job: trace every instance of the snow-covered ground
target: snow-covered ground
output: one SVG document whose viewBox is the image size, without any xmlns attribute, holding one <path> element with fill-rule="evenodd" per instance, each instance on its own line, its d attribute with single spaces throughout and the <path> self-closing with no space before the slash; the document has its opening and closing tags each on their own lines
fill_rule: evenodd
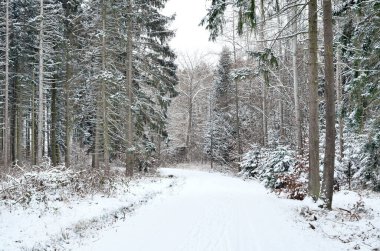
<svg viewBox="0 0 380 251">
<path fill-rule="evenodd" d="M 290 250 L 294 251 L 333 250 L 350 250 L 349 246 L 335 239 L 331 239 L 317 231 L 311 229 L 309 223 L 294 219 L 300 218 L 299 208 L 309 203 L 276 198 L 275 194 L 271 194 L 259 184 L 253 181 L 244 181 L 240 179 L 215 173 L 208 173 L 203 171 L 170 169 L 161 169 L 162 173 L 166 175 L 172 174 L 181 180 L 179 187 L 171 192 L 158 197 L 146 206 L 142 207 L 129 219 L 123 222 L 116 223 L 114 227 L 102 233 L 100 238 L 79 248 L 81 250 L 160 250 L 171 251 L 187 250 L 191 251 L 211 250 L 220 251 L 224 250 L 235 251 L 261 250 L 266 251 Z"/>
<path fill-rule="evenodd" d="M 98 195 L 70 201 L 57 201 L 45 208 L 34 206 L 26 209 L 17 207 L 0 207 L 0 250 L 70 250 L 94 251 L 99 250 L 186 251 L 224 251 L 267 251 L 276 250 L 309 251 L 320 250 L 326 251 L 355 250 L 377 250 L 380 246 L 380 198 L 372 194 L 360 197 L 357 193 L 344 191 L 335 195 L 334 211 L 329 212 L 321 209 L 309 200 L 297 201 L 279 198 L 257 182 L 202 170 L 164 168 L 160 170 L 163 178 L 153 177 L 130 182 L 127 190 L 121 190 L 110 198 Z"/>
<path fill-rule="evenodd" d="M 69 250 L 81 243 L 82 240 L 95 236 L 98 231 L 103 228 L 111 225 L 116 221 L 122 219 L 142 205 L 160 193 L 171 188 L 176 181 L 169 178 L 145 177 L 140 179 L 136 179 L 127 183 L 116 183 L 117 186 L 112 194 L 107 195 L 99 193 L 94 195 L 76 196 L 75 195 L 64 197 L 59 193 L 63 193 L 62 189 L 55 190 L 56 195 L 43 195 L 51 197 L 43 202 L 38 202 L 33 199 L 27 205 L 15 203 L 0 203 L 0 250 Z M 38 175 L 47 175 L 45 172 Z M 50 198 L 55 196 L 57 199 Z M 30 195 L 33 197 L 37 195 Z"/>
</svg>

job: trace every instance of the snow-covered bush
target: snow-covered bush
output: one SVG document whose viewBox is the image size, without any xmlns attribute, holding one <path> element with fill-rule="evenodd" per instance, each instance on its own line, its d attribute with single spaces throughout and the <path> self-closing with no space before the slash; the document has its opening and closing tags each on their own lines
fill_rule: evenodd
<svg viewBox="0 0 380 251">
<path fill-rule="evenodd" d="M 298 160 L 295 156 L 295 152 L 286 146 L 280 146 L 274 149 L 261 148 L 257 146 L 253 146 L 251 150 L 245 154 L 241 163 L 241 166 L 245 176 L 257 178 L 263 182 L 265 186 L 275 190 L 277 192 L 286 194 L 289 198 L 302 200 L 306 195 L 306 185 L 307 181 L 306 177 L 307 173 L 307 168 L 304 160 Z"/>
<path fill-rule="evenodd" d="M 358 134 L 350 132 L 345 132 L 344 153 L 344 158 L 342 159 L 337 158 L 336 167 L 336 178 L 340 185 L 347 189 L 371 189 L 375 191 L 380 191 L 380 131 L 372 134 L 368 133 Z"/>
<path fill-rule="evenodd" d="M 108 195 L 114 191 L 116 184 L 123 184 L 127 185 L 127 182 L 123 180 L 123 175 L 112 174 L 106 175 L 100 170 L 93 169 L 89 170 L 84 169 L 82 170 L 68 169 L 63 166 L 52 167 L 42 170 L 23 171 L 24 173 L 17 175 L 6 175 L 0 183 L 0 204 L 11 205 L 19 204 L 26 206 L 35 203 L 37 204 L 42 203 L 46 204 L 51 201 L 63 201 L 67 200 L 71 197 L 82 197 L 93 194 L 100 193 Z"/>
<path fill-rule="evenodd" d="M 289 171 L 289 168 L 295 164 L 294 153 L 287 147 L 279 147 L 275 149 L 260 148 L 256 146 L 253 146 L 253 149 L 243 156 L 243 160 L 241 164 L 242 169 L 247 171 L 250 176 L 258 178 L 263 181 L 266 186 L 273 188 L 275 187 L 278 175 L 283 173 Z"/>
</svg>

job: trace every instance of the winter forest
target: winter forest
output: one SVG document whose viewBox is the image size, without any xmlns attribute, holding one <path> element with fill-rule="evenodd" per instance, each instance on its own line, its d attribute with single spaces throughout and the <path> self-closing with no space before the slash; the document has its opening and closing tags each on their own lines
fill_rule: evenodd
<svg viewBox="0 0 380 251">
<path fill-rule="evenodd" d="M 183 0 L 0 0 L 0 250 L 243 250 L 380 250 L 380 0 Z M 202 10 L 187 10 L 204 13 L 194 25 L 205 30 L 217 53 L 203 49 L 196 51 L 178 51 L 171 42 L 179 34 L 172 26 L 179 16 L 164 10 L 173 1 L 179 6 L 201 1 Z M 190 42 L 195 43 L 201 37 L 194 33 Z"/>
</svg>

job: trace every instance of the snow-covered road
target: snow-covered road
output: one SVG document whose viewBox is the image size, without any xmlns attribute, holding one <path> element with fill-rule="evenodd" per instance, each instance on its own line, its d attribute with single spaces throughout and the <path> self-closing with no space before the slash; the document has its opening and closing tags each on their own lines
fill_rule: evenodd
<svg viewBox="0 0 380 251">
<path fill-rule="evenodd" d="M 171 174 L 180 178 L 180 185 L 171 191 L 158 197 L 138 210 L 130 218 L 118 223 L 111 229 L 102 233 L 99 239 L 80 249 L 83 250 L 111 250 L 136 251 L 140 250 L 149 251 L 178 251 L 182 250 L 195 251 L 205 251 L 209 250 L 222 251 L 247 251 L 251 250 L 260 251 L 286 251 L 343 250 L 341 244 L 335 241 L 324 238 L 316 233 L 307 226 L 293 221 L 296 215 L 294 202 L 277 198 L 266 190 L 258 183 L 251 181 L 244 181 L 240 179 L 219 174 L 192 170 L 170 169 L 160 169 L 165 176 Z"/>
</svg>

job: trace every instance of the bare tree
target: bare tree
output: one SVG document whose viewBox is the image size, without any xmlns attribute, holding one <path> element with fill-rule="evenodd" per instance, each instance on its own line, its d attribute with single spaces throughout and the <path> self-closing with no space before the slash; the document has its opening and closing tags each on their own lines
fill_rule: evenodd
<svg viewBox="0 0 380 251">
<path fill-rule="evenodd" d="M 300 112 L 299 97 L 299 88 L 298 75 L 297 60 L 298 46 L 297 35 L 298 29 L 297 24 L 298 20 L 296 18 L 293 22 L 293 34 L 292 49 L 293 56 L 292 54 L 293 73 L 293 77 L 294 99 L 294 107 L 295 111 L 296 127 L 297 150 L 298 155 L 302 155 L 302 128 Z M 296 4 L 293 8 L 293 14 L 295 18 L 297 15 L 297 6 Z"/>
<path fill-rule="evenodd" d="M 309 23 L 309 83 L 310 87 L 309 104 L 309 110 L 310 114 L 309 123 L 309 193 L 316 201 L 319 196 L 320 192 L 319 160 L 319 136 L 318 99 L 318 39 L 317 35 L 318 31 L 317 22 L 317 0 L 309 0 L 309 15 L 308 19 Z"/>
<path fill-rule="evenodd" d="M 331 210 L 332 203 L 334 179 L 335 144 L 335 138 L 336 134 L 335 129 L 335 103 L 334 76 L 333 53 L 333 33 L 332 10 L 331 0 L 323 0 L 323 20 L 324 28 L 325 70 L 325 88 L 326 110 L 326 127 L 325 150 L 323 181 L 322 189 L 327 208 Z"/>
</svg>

